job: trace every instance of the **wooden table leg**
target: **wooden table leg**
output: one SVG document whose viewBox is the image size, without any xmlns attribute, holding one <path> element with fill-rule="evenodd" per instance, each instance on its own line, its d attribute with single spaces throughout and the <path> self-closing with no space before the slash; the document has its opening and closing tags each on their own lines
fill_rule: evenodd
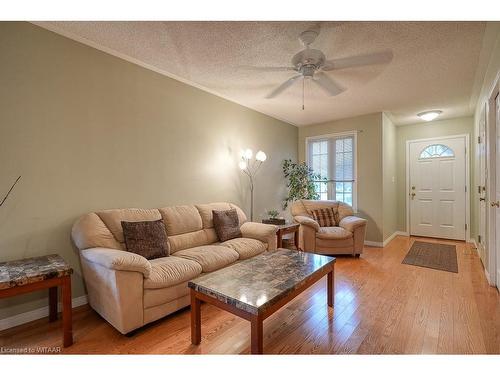
<svg viewBox="0 0 500 375">
<path fill-rule="evenodd" d="M 58 314 L 58 290 L 57 286 L 49 288 L 49 321 L 52 322 L 57 320 Z"/>
<path fill-rule="evenodd" d="M 332 267 L 332 269 L 327 275 L 327 294 L 328 306 L 333 307 L 334 305 L 335 286 L 334 285 L 334 267 Z"/>
<path fill-rule="evenodd" d="M 282 241 L 283 243 L 282 238 L 282 234 L 281 230 L 278 230 L 277 235 L 277 248 L 282 248 L 283 246 Z"/>
<path fill-rule="evenodd" d="M 262 317 L 258 316 L 254 316 L 251 321 L 251 354 L 263 354 L 263 321 Z"/>
<path fill-rule="evenodd" d="M 72 323 L 72 310 L 71 287 L 71 276 L 65 276 L 62 280 L 62 305 L 63 325 L 63 344 L 65 348 L 73 344 Z"/>
<path fill-rule="evenodd" d="M 200 304 L 201 306 L 200 300 L 196 298 L 195 291 L 191 289 L 190 294 L 191 292 L 191 340 L 192 344 L 196 345 L 200 344 L 201 340 L 201 313 Z"/>
</svg>

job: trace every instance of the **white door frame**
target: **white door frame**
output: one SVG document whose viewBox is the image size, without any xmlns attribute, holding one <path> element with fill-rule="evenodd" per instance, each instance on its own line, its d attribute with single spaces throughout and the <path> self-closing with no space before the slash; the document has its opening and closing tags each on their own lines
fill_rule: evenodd
<svg viewBox="0 0 500 375">
<path fill-rule="evenodd" d="M 469 154 L 470 144 L 470 138 L 469 134 L 460 134 L 456 135 L 445 136 L 429 138 L 406 140 L 406 187 L 405 191 L 406 195 L 406 231 L 410 236 L 410 164 L 410 160 L 409 156 L 410 152 L 410 144 L 413 143 L 425 141 L 437 141 L 447 139 L 460 138 L 464 138 L 465 142 L 465 183 L 466 183 L 465 222 L 467 227 L 466 232 L 466 242 L 470 242 L 470 170 L 470 158 Z"/>
<path fill-rule="evenodd" d="M 496 153 L 500 151 L 496 149 L 496 121 L 495 100 L 496 96 L 499 92 L 500 80 L 500 71 L 496 77 L 494 83 L 490 89 L 486 104 L 487 115 L 486 120 L 486 161 L 488 178 L 487 195 L 487 199 L 486 203 L 489 210 L 487 216 L 488 222 L 487 226 L 488 234 L 488 267 L 485 267 L 486 275 L 490 285 L 498 285 L 497 274 L 497 261 L 496 236 L 496 214 L 495 209 L 490 206 L 491 202 L 496 200 Z"/>
</svg>

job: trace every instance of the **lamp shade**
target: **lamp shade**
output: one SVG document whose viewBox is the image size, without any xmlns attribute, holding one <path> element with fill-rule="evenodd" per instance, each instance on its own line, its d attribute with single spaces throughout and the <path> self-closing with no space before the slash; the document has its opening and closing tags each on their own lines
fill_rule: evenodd
<svg viewBox="0 0 500 375">
<path fill-rule="evenodd" d="M 247 164 L 246 161 L 242 160 L 243 161 L 240 161 L 238 165 L 240 166 L 238 167 L 242 170 L 245 170 L 247 168 Z"/>
<path fill-rule="evenodd" d="M 258 151 L 256 155 L 256 160 L 261 161 L 259 162 L 263 162 L 267 159 L 267 155 L 262 151 Z"/>
<path fill-rule="evenodd" d="M 253 155 L 253 151 L 249 148 L 244 151 L 244 157 L 247 159 L 251 159 Z"/>
</svg>

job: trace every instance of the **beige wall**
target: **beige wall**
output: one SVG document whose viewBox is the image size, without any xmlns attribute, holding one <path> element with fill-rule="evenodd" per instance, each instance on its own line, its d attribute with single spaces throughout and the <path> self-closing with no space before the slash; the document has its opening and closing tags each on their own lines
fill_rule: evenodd
<svg viewBox="0 0 500 375">
<path fill-rule="evenodd" d="M 397 204 L 397 210 L 398 214 L 397 221 L 397 227 L 399 231 L 406 231 L 406 193 L 405 189 L 406 185 L 406 140 L 421 139 L 462 134 L 469 134 L 471 146 L 469 154 L 470 166 L 470 174 L 471 178 L 470 183 L 471 189 L 474 193 L 474 186 L 472 176 L 474 176 L 474 170 L 473 155 L 475 155 L 475 143 L 473 137 L 474 134 L 473 117 L 463 117 L 454 119 L 426 122 L 410 125 L 398 126 L 396 130 L 397 150 Z M 471 235 L 476 235 L 474 229 L 477 218 L 474 214 L 476 201 L 471 193 L 471 203 L 472 207 L 471 212 Z"/>
<path fill-rule="evenodd" d="M 70 240 L 70 226 L 80 214 L 95 210 L 118 207 L 156 207 L 168 205 L 216 201 L 231 201 L 241 205 L 248 213 L 249 201 L 247 180 L 237 168 L 238 155 L 241 148 L 263 149 L 269 155 L 256 181 L 256 217 L 267 209 L 281 207 L 281 201 L 285 194 L 281 168 L 282 159 L 297 159 L 297 127 L 271 118 L 27 23 L 0 23 L 0 193 L 5 192 L 16 177 L 22 174 L 22 179 L 4 206 L 0 208 L 0 261 L 59 252 L 75 269 L 73 280 L 73 297 L 85 294 L 77 255 Z M 0 319 L 46 305 L 45 293 L 0 300 Z"/>
<path fill-rule="evenodd" d="M 397 201 L 396 197 L 397 193 L 397 188 L 396 169 L 397 163 L 396 130 L 395 126 L 385 113 L 382 114 L 383 130 L 382 128 L 383 136 L 383 221 L 383 239 L 386 240 L 397 231 Z"/>
<path fill-rule="evenodd" d="M 484 60 L 486 67 L 486 71 L 479 92 L 478 100 L 475 107 L 474 126 L 474 139 L 477 139 L 479 132 L 479 118 L 482 109 L 489 99 L 490 92 L 495 84 L 496 79 L 500 73 L 500 22 L 488 22 L 486 27 L 482 53 L 490 53 Z M 485 249 L 485 256 L 482 260 L 485 268 L 491 275 L 494 271 L 494 265 L 490 264 L 489 259 L 490 255 L 488 245 Z M 479 206 L 475 205 L 473 208 L 474 217 L 478 219 L 474 223 L 475 238 L 477 242 L 477 235 L 479 232 Z M 476 170 L 474 174 L 474 186 L 481 185 L 480 181 L 479 166 L 479 159 L 477 156 L 474 163 Z M 473 201 L 478 202 L 479 197 L 475 189 Z"/>
<path fill-rule="evenodd" d="M 299 127 L 299 160 L 305 161 L 305 141 L 306 137 L 355 130 L 361 131 L 357 134 L 358 197 L 358 210 L 360 215 L 368 220 L 366 239 L 369 241 L 379 242 L 383 241 L 382 194 L 383 189 L 382 156 L 382 113 L 375 113 L 331 122 L 303 127 Z"/>
</svg>

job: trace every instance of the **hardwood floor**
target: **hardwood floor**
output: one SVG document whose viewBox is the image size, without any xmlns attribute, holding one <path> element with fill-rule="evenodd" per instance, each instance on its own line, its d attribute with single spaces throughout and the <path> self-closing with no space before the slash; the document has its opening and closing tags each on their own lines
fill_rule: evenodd
<svg viewBox="0 0 500 375">
<path fill-rule="evenodd" d="M 500 353 L 500 298 L 496 288 L 488 286 L 477 252 L 464 242 L 442 241 L 438 242 L 457 244 L 459 274 L 401 264 L 411 244 L 417 238 L 397 237 L 384 248 L 367 248 L 361 258 L 337 257 L 335 278 L 336 290 L 334 310 L 327 308 L 326 277 L 313 286 L 264 322 L 264 352 L 269 354 L 288 353 L 312 354 L 385 353 L 452 353 L 456 354 L 479 353 Z M 62 349 L 62 353 L 184 353 L 188 354 L 209 353 L 248 353 L 250 344 L 250 323 L 207 304 L 202 304 L 202 340 L 200 346 L 192 346 L 190 340 L 190 313 L 188 308 L 145 327 L 130 337 L 121 335 L 87 305 L 74 309 L 74 346 Z M 61 345 L 59 321 L 50 324 L 44 319 L 0 332 L 0 347 L 14 348 Z M 432 242 L 438 240 L 423 239 Z"/>
</svg>

